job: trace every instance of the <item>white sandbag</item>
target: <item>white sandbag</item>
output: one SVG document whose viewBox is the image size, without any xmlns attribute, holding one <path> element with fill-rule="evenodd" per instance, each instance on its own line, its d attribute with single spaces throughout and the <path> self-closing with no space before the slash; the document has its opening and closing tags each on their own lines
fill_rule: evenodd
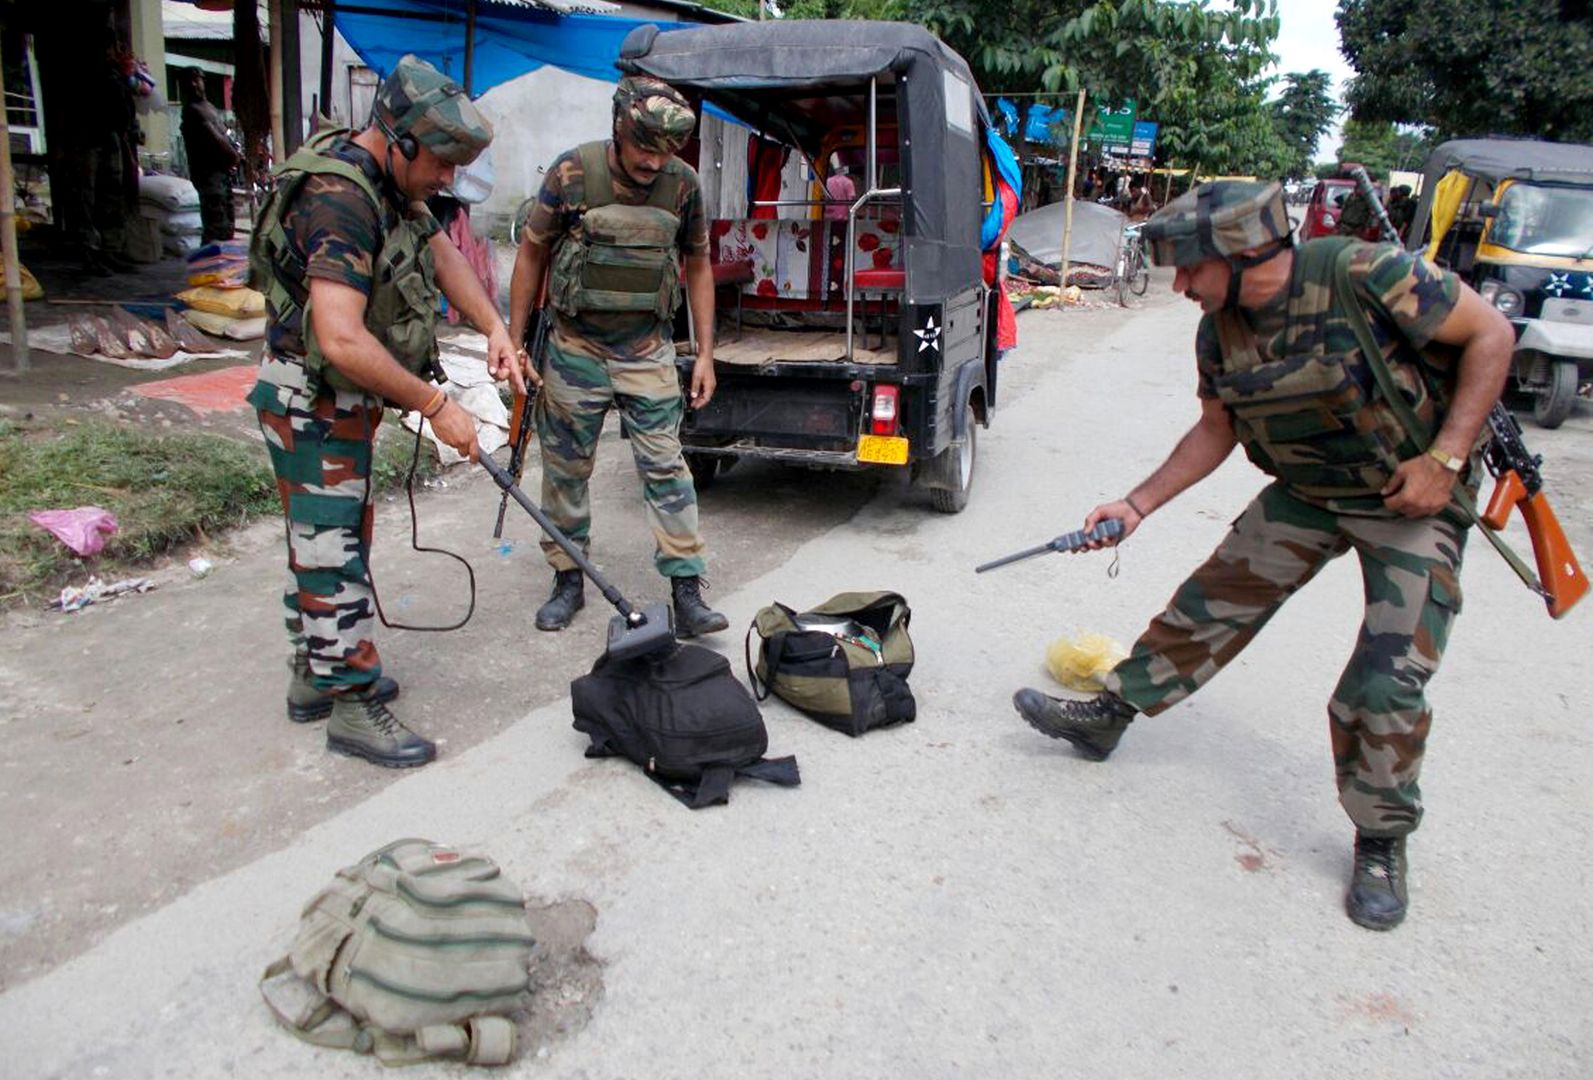
<svg viewBox="0 0 1593 1080">
<path fill-rule="evenodd" d="M 203 221 L 200 211 L 192 210 L 169 214 L 159 220 L 159 226 L 162 233 L 169 236 L 200 235 L 203 231 Z"/>
<path fill-rule="evenodd" d="M 189 309 L 182 312 L 182 316 L 192 325 L 206 333 L 235 340 L 250 340 L 264 336 L 266 325 L 265 315 L 241 318 L 235 318 L 195 309 Z"/>
<path fill-rule="evenodd" d="M 169 175 L 146 175 L 139 178 L 139 201 L 151 204 L 172 212 L 199 208 L 199 196 L 196 188 L 188 179 Z"/>
</svg>

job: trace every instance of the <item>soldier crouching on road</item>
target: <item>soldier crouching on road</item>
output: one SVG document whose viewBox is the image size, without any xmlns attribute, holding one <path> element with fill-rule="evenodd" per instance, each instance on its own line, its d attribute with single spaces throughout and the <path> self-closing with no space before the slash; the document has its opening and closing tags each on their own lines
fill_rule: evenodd
<svg viewBox="0 0 1593 1080">
<path fill-rule="evenodd" d="M 1273 482 L 1253 500 L 1209 559 L 1187 579 L 1091 700 L 1063 701 L 1023 688 L 1013 702 L 1030 725 L 1098 762 L 1110 755 L 1135 714 L 1158 715 L 1195 691 L 1238 655 L 1285 601 L 1332 559 L 1352 549 L 1362 563 L 1365 615 L 1352 656 L 1327 707 L 1339 797 L 1357 832 L 1346 911 L 1357 924 L 1382 931 L 1396 926 L 1407 914 L 1406 839 L 1422 819 L 1419 772 L 1432 717 L 1423 691 L 1437 669 L 1462 598 L 1458 578 L 1469 520 L 1452 494 L 1458 480 L 1476 494 L 1482 426 L 1503 385 L 1515 337 L 1506 319 L 1460 280 L 1399 248 L 1331 236 L 1294 248 L 1281 191 L 1277 184 L 1221 182 L 1201 186 L 1152 216 L 1143 233 L 1155 262 L 1177 267 L 1173 286 L 1205 311 L 1196 340 L 1201 416 L 1161 466 L 1123 498 L 1094 508 L 1084 525 L 1120 518 L 1126 540 L 1152 512 L 1217 469 L 1238 442 Z M 1435 435 L 1428 446 L 1416 446 L 1357 344 L 1345 304 L 1362 306 L 1408 412 Z M 1345 249 L 1352 296 L 1337 293 L 1334 266 Z"/>
<path fill-rule="evenodd" d="M 714 394 L 714 303 L 705 206 L 696 172 L 675 156 L 695 128 L 695 117 L 685 98 L 665 83 L 651 78 L 625 77 L 614 95 L 612 140 L 587 143 L 560 156 L 549 169 L 524 231 L 511 282 L 511 333 L 521 342 L 545 280 L 553 325 L 546 349 L 544 389 L 535 402 L 534 418 L 543 460 L 542 507 L 557 526 L 585 551 L 591 542 L 588 483 L 606 413 L 617 406 L 627 429 L 655 542 L 655 567 L 671 581 L 677 634 L 687 638 L 726 629 L 729 621 L 702 601 L 705 545 L 699 531 L 697 497 L 678 434 L 685 409 L 675 365 L 672 321 L 681 299 L 679 262 L 684 254 L 685 290 L 698 342 L 690 382 L 690 408 L 704 408 Z M 546 540 L 542 546 L 555 575 L 551 598 L 535 613 L 538 630 L 561 631 L 584 605 L 582 573 L 558 545 Z"/>
<path fill-rule="evenodd" d="M 372 526 L 371 469 L 374 434 L 386 404 L 424 414 L 439 439 L 474 461 L 478 457 L 473 418 L 428 379 L 436 376 L 438 289 L 487 337 L 489 371 L 525 391 L 520 360 L 498 312 L 461 253 L 440 231 L 422 202 L 451 183 L 455 167 L 471 162 L 491 142 L 492 130 L 459 86 L 414 56 L 405 56 L 378 90 L 369 127 L 359 132 L 335 131 L 317 135 L 277 171 L 277 187 L 257 221 L 251 255 L 253 281 L 266 294 L 269 329 L 257 383 L 248 400 L 257 409 L 284 507 L 291 578 L 284 596 L 292 655 L 287 707 L 290 720 L 306 722 L 328 717 L 327 748 L 390 767 L 420 766 L 435 758 L 435 745 L 398 722 L 387 707 L 400 688 L 384 671 L 372 638 L 376 614 L 368 565 Z"/>
</svg>

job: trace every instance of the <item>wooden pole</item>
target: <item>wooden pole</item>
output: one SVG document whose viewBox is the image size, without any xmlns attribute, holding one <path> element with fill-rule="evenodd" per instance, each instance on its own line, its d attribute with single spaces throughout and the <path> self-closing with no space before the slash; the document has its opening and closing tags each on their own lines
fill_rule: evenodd
<svg viewBox="0 0 1593 1080">
<path fill-rule="evenodd" d="M 268 61 L 268 97 L 272 145 L 271 158 L 274 163 L 285 159 L 286 142 L 282 104 L 283 91 L 282 80 L 282 46 L 283 42 L 282 23 L 283 0 L 269 0 L 268 9 L 269 56 Z"/>
<path fill-rule="evenodd" d="M 280 84 L 282 88 L 281 103 L 284 140 L 278 152 L 283 160 L 292 155 L 302 143 L 304 135 L 302 96 L 300 19 L 298 0 L 278 0 L 281 12 Z M 273 31 L 272 42 L 276 43 L 278 35 Z"/>
<path fill-rule="evenodd" d="M 332 96 L 333 65 L 335 40 L 335 0 L 325 0 L 323 10 L 324 23 L 322 37 L 322 50 L 320 58 L 320 113 L 329 119 L 333 117 Z"/>
<path fill-rule="evenodd" d="M 13 370 L 20 374 L 29 369 L 29 356 L 20 265 L 15 227 L 15 195 L 8 120 L 4 106 L 3 72 L 0 72 L 0 244 L 3 248 L 3 264 L 14 361 Z"/>
<path fill-rule="evenodd" d="M 1082 125 L 1082 117 L 1086 99 L 1086 89 L 1080 88 L 1077 98 L 1066 181 L 1066 197 L 1059 266 L 1059 286 L 1065 289 L 1068 275 L 1077 157 Z"/>
</svg>

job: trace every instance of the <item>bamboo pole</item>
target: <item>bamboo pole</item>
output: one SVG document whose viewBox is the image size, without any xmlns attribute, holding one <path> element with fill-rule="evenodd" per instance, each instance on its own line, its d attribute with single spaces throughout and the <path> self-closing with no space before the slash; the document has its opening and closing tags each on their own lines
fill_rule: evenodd
<svg viewBox="0 0 1593 1080">
<path fill-rule="evenodd" d="M 467 96 L 471 94 L 472 89 L 474 58 L 474 45 L 477 10 L 475 0 L 467 0 L 466 13 L 465 47 L 463 73 L 463 88 Z"/>
<path fill-rule="evenodd" d="M 269 54 L 268 65 L 268 94 L 272 144 L 271 160 L 276 163 L 284 159 L 286 144 L 283 110 L 282 61 L 282 45 L 283 0 L 269 0 L 268 11 Z"/>
<path fill-rule="evenodd" d="M 3 249 L 3 262 L 13 356 L 13 370 L 19 374 L 29 370 L 29 355 L 20 265 L 15 227 L 15 192 L 7 112 L 4 106 L 5 96 L 3 75 L 0 71 L 0 245 Z"/>
<path fill-rule="evenodd" d="M 1066 289 L 1069 262 L 1077 157 L 1082 124 L 1082 118 L 1086 97 L 1086 90 L 1081 88 L 1078 93 L 1066 181 L 1066 196 L 1059 266 L 1059 287 Z"/>
</svg>

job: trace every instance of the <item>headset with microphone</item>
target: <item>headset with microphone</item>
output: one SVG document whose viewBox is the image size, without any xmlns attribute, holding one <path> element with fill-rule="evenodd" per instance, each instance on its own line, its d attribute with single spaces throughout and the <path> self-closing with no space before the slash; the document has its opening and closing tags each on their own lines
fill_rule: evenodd
<svg viewBox="0 0 1593 1080">
<path fill-rule="evenodd" d="M 419 142 L 407 128 L 435 104 L 465 93 L 462 87 L 452 82 L 446 82 L 427 91 L 410 103 L 404 113 L 389 124 L 383 116 L 379 97 L 372 102 L 371 119 L 392 146 L 408 161 L 414 162 L 419 152 Z M 398 129 L 403 129 L 403 134 L 398 134 Z"/>
</svg>

